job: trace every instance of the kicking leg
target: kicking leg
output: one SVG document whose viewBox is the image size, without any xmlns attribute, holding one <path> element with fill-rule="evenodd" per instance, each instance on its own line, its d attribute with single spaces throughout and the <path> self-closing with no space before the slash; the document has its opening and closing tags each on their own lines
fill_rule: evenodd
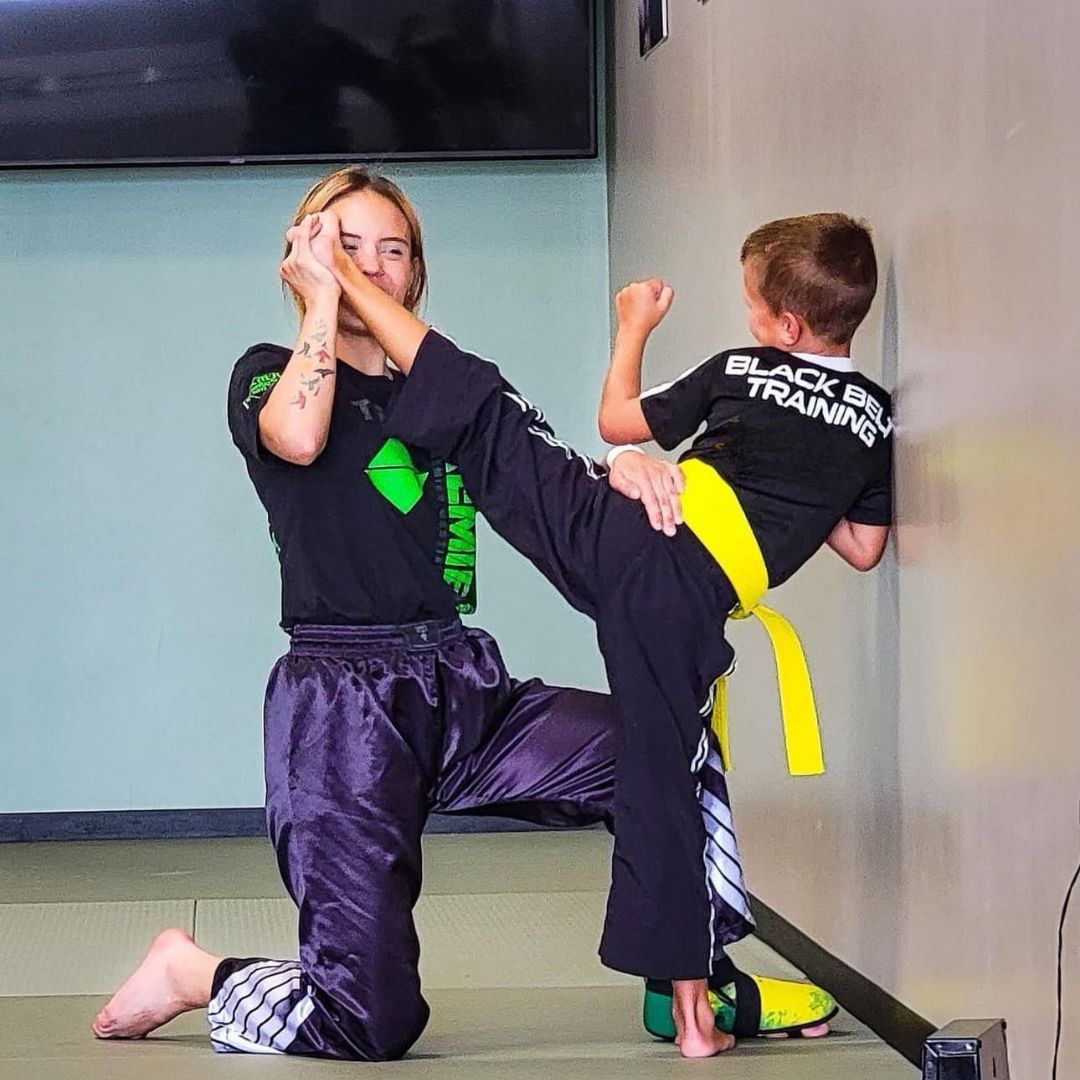
<svg viewBox="0 0 1080 1080">
<path fill-rule="evenodd" d="M 601 467 L 557 439 L 541 413 L 510 386 L 492 363 L 467 354 L 433 331 L 425 341 L 412 370 L 387 417 L 387 431 L 455 464 L 475 505 L 493 529 L 540 570 L 572 606 L 594 618 L 604 586 L 626 552 L 635 552 L 649 529 L 642 507 L 611 492 Z"/>
<path fill-rule="evenodd" d="M 387 420 L 387 432 L 457 465 L 473 501 L 492 527 L 545 574 L 573 606 L 590 614 L 595 613 L 598 577 L 604 566 L 597 560 L 606 484 L 597 465 L 557 440 L 541 415 L 505 382 L 494 365 L 464 353 L 413 315 L 360 273 L 337 243 L 330 263 L 342 289 L 342 298 L 356 312 L 396 366 L 408 376 Z M 319 226 L 335 234 L 339 226 L 334 214 L 318 215 Z"/>
</svg>

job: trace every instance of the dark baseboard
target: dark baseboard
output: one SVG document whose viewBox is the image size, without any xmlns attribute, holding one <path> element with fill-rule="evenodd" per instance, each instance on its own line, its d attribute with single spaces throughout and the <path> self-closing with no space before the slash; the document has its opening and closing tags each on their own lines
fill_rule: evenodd
<svg viewBox="0 0 1080 1080">
<path fill-rule="evenodd" d="M 263 808 L 218 808 L 211 809 L 139 810 L 0 814 L 0 842 L 24 842 L 98 840 L 180 839 L 259 837 L 267 835 Z M 467 816 L 432 814 L 424 831 L 430 834 L 526 831 L 537 831 L 540 826 L 496 816 Z"/>
<path fill-rule="evenodd" d="M 921 1066 L 922 1044 L 938 1027 L 911 1010 L 850 966 L 828 952 L 797 928 L 755 897 L 752 897 L 752 908 L 757 924 L 757 936 L 805 973 L 811 981 L 828 989 L 842 1006 L 915 1066 Z"/>
</svg>

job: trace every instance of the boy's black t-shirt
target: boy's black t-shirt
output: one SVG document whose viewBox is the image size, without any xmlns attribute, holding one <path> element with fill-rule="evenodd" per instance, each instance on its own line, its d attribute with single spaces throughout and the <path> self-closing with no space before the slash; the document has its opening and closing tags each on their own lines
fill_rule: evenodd
<svg viewBox="0 0 1080 1080">
<path fill-rule="evenodd" d="M 228 419 L 233 440 L 245 458 L 250 477 L 267 512 L 272 540 L 278 552 L 282 583 L 282 626 L 288 629 L 297 623 L 341 625 L 394 625 L 448 618 L 475 610 L 475 512 L 454 467 L 385 435 L 383 417 L 403 380 L 365 375 L 339 361 L 333 385 L 334 399 L 327 445 L 313 464 L 301 466 L 282 461 L 263 446 L 258 435 L 258 415 L 291 356 L 290 349 L 263 343 L 249 349 L 235 365 L 229 388 Z"/>
<path fill-rule="evenodd" d="M 671 450 L 705 426 L 683 458 L 699 458 L 717 470 L 735 490 L 763 552 L 771 586 L 785 581 L 819 549 L 842 517 L 856 523 L 888 526 L 892 519 L 891 479 L 892 423 L 889 393 L 855 370 L 848 359 L 787 353 L 773 348 L 757 347 L 727 351 L 711 357 L 679 378 L 643 394 L 640 402 L 654 438 L 665 449 Z"/>
</svg>

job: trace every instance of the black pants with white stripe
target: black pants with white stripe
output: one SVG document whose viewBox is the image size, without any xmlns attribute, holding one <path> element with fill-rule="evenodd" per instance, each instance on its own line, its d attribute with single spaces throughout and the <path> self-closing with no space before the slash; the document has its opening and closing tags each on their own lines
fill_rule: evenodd
<svg viewBox="0 0 1080 1080">
<path fill-rule="evenodd" d="M 707 978 L 720 947 L 749 933 L 752 926 L 719 760 L 708 729 L 708 703 L 716 680 L 731 669 L 734 654 L 724 635 L 724 624 L 737 599 L 727 578 L 687 528 L 671 539 L 651 529 L 640 505 L 613 493 L 595 464 L 557 440 L 539 412 L 507 384 L 493 364 L 469 355 L 433 331 L 428 335 L 388 419 L 389 433 L 457 464 L 474 502 L 494 529 L 538 567 L 573 606 L 594 618 L 618 717 L 615 787 L 615 845 L 611 889 L 601 949 L 603 963 L 618 970 L 655 979 Z"/>
</svg>

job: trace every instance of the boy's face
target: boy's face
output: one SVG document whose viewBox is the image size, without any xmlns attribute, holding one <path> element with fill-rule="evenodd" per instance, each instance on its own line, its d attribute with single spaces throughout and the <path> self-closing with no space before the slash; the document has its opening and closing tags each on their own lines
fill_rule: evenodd
<svg viewBox="0 0 1080 1080">
<path fill-rule="evenodd" d="M 759 269 L 756 259 L 748 259 L 743 266 L 744 298 L 748 311 L 748 327 L 755 340 L 762 346 L 780 348 L 787 347 L 786 340 L 788 328 L 786 316 L 774 314 L 762 296 L 759 289 Z"/>
</svg>

